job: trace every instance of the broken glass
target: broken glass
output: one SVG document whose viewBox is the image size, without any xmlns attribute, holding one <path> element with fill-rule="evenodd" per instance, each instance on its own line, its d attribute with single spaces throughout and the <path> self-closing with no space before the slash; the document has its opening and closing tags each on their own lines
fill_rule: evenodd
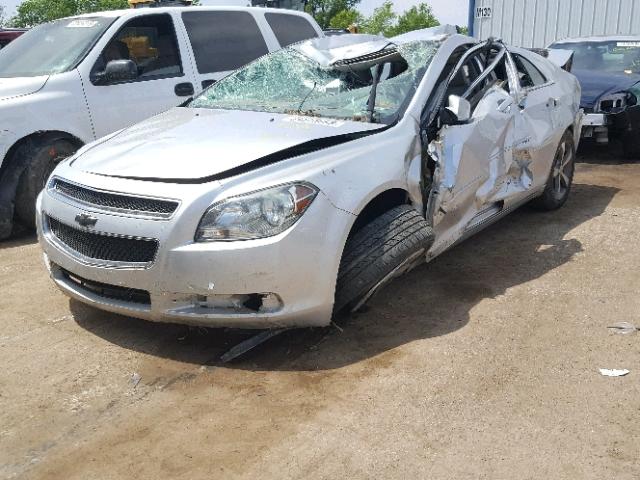
<svg viewBox="0 0 640 480">
<path fill-rule="evenodd" d="M 294 46 L 276 52 L 261 58 L 225 78 L 204 92 L 189 105 L 194 108 L 216 108 L 292 114 L 389 123 L 395 120 L 403 107 L 407 104 L 440 45 L 437 41 L 417 41 L 390 48 L 400 53 L 390 60 L 388 56 L 381 57 L 380 62 L 370 67 L 370 58 L 366 68 L 358 68 L 357 59 L 350 61 L 351 68 L 323 66 L 303 54 Z M 376 68 L 380 68 L 380 78 L 375 95 L 374 116 L 370 118 L 367 108 Z"/>
</svg>

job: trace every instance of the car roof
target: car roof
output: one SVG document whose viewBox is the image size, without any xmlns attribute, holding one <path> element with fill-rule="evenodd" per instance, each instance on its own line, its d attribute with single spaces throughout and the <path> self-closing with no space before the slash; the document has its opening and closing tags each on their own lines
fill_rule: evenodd
<svg viewBox="0 0 640 480">
<path fill-rule="evenodd" d="M 569 43 L 593 42 L 616 41 L 627 41 L 640 42 L 640 35 L 604 35 L 600 36 L 589 36 L 583 37 L 567 38 L 553 42 L 554 44 Z"/>
<path fill-rule="evenodd" d="M 418 30 L 394 37 L 389 38 L 379 35 L 359 34 L 331 35 L 305 40 L 290 46 L 307 57 L 326 67 L 356 59 L 371 60 L 375 57 L 383 57 L 385 52 L 389 52 L 396 47 L 413 42 L 437 42 L 441 45 L 446 45 L 452 49 L 460 45 L 472 43 L 478 43 L 477 39 L 456 33 L 456 28 L 446 24 L 445 26 Z"/>
<path fill-rule="evenodd" d="M 441 41 L 453 39 L 460 43 L 477 43 L 477 39 L 457 34 L 456 28 L 450 24 L 436 27 L 412 31 L 408 33 L 389 38 L 380 35 L 362 34 L 350 34 L 322 37 L 310 39 L 297 43 L 293 47 L 322 63 L 328 64 L 338 59 L 344 59 L 358 57 L 362 55 L 373 54 L 394 45 L 399 45 L 419 41 Z"/>
<path fill-rule="evenodd" d="M 300 11 L 279 9 L 269 9 L 261 7 L 222 6 L 195 6 L 173 7 L 170 6 L 166 7 L 141 8 L 133 9 L 125 9 L 88 13 L 67 18 L 105 17 L 110 18 L 122 17 L 125 16 L 130 17 L 147 14 L 178 12 L 211 11 L 235 11 L 266 12 L 300 16 L 308 18 L 308 14 Z"/>
<path fill-rule="evenodd" d="M 415 41 L 425 41 L 442 40 L 448 37 L 458 34 L 456 26 L 446 24 L 435 27 L 415 30 L 390 38 L 392 39 L 390 40 L 397 44 L 407 43 Z M 477 42 L 476 38 L 471 40 Z"/>
</svg>

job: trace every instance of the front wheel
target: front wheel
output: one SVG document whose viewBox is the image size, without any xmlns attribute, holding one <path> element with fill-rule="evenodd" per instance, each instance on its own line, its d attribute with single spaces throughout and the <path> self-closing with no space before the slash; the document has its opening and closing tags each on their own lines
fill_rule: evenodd
<svg viewBox="0 0 640 480">
<path fill-rule="evenodd" d="M 628 132 L 622 136 L 623 152 L 626 159 L 636 161 L 640 161 L 640 141 L 638 138 L 638 132 L 634 131 L 635 132 Z"/>
<path fill-rule="evenodd" d="M 533 206 L 543 210 L 554 210 L 563 206 L 569 196 L 574 174 L 575 166 L 575 147 L 573 135 L 570 131 L 566 131 L 561 140 L 555 155 L 548 180 L 542 195 L 531 202 Z"/>
<path fill-rule="evenodd" d="M 35 207 L 37 196 L 44 187 L 49 176 L 60 161 L 74 154 L 77 149 L 75 144 L 65 139 L 53 139 L 43 143 L 35 145 L 27 149 L 23 154 L 28 157 L 28 163 L 20 178 L 15 200 L 15 213 L 21 224 L 29 228 L 35 228 Z"/>
<path fill-rule="evenodd" d="M 393 208 L 373 220 L 355 233 L 347 240 L 339 269 L 335 298 L 334 313 L 344 310 L 355 311 L 384 285 L 420 262 L 424 257 L 425 251 L 433 244 L 434 235 L 432 229 L 422 215 L 409 205 L 402 205 Z"/>
</svg>

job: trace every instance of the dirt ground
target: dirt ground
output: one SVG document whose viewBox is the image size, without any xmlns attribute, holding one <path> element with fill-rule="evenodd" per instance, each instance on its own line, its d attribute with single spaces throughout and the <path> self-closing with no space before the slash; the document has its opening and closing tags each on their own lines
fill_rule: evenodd
<svg viewBox="0 0 640 480">
<path fill-rule="evenodd" d="M 217 358 L 242 337 L 238 333 L 155 324 L 93 311 L 57 292 L 45 273 L 36 239 L 28 235 L 0 245 L 0 478 L 53 479 L 335 479 L 402 478 L 457 479 L 640 479 L 640 334 L 612 334 L 606 327 L 622 320 L 640 325 L 640 163 L 623 163 L 594 151 L 582 155 L 571 198 L 563 210 L 543 214 L 525 208 L 384 289 L 364 312 L 342 323 L 340 328 L 286 332 L 231 365 L 222 365 Z M 629 368 L 626 377 L 606 378 L 597 372 L 601 368 Z"/>
</svg>

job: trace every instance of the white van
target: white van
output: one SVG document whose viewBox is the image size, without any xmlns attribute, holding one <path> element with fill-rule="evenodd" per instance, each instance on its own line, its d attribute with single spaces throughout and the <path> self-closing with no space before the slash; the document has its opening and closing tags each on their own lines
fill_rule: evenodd
<svg viewBox="0 0 640 480">
<path fill-rule="evenodd" d="M 56 164 L 85 144 L 182 103 L 232 71 L 267 53 L 304 39 L 322 36 L 322 30 L 308 14 L 294 11 L 245 7 L 165 7 L 101 12 L 58 20 L 36 27 L 0 51 L 0 239 L 9 237 L 15 216 L 25 226 L 34 226 L 35 199 Z"/>
</svg>

